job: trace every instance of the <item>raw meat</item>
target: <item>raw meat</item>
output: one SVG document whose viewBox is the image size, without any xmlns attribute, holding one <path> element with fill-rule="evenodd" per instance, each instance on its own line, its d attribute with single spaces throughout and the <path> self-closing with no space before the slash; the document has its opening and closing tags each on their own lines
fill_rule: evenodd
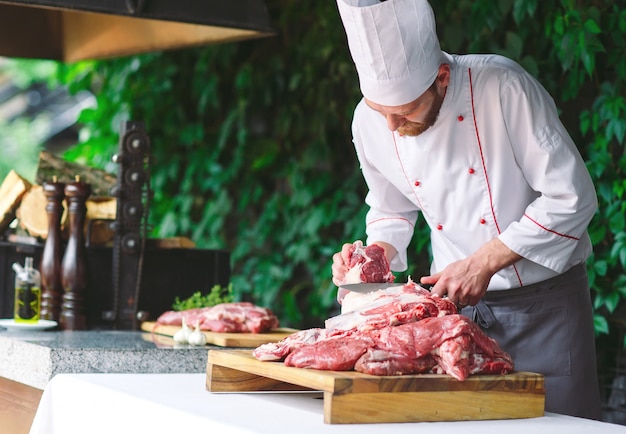
<svg viewBox="0 0 626 434">
<path fill-rule="evenodd" d="M 364 354 L 374 343 L 367 335 L 339 335 L 320 340 L 311 345 L 302 346 L 294 350 L 285 358 L 284 363 L 287 366 L 316 369 L 321 370 L 331 370 L 344 371 L 353 370 L 356 362 L 360 356 Z"/>
<path fill-rule="evenodd" d="M 162 325 L 182 325 L 183 316 L 188 327 L 194 328 L 199 325 L 199 329 L 220 332 L 247 333 L 261 333 L 269 331 L 279 326 L 279 321 L 276 315 L 269 309 L 257 306 L 249 302 L 236 302 L 232 303 L 224 303 L 209 307 L 192 309 L 181 311 L 168 311 L 162 314 L 157 320 L 155 326 Z"/>
<path fill-rule="evenodd" d="M 378 373 L 385 372 L 384 363 L 387 359 L 390 369 L 382 375 L 396 375 L 418 373 L 410 370 L 399 371 L 398 360 L 405 361 L 402 367 L 406 367 L 407 361 L 415 363 L 423 357 L 432 358 L 437 364 L 431 368 L 434 372 L 445 373 L 463 382 L 470 374 L 502 374 L 512 371 L 514 365 L 510 356 L 500 348 L 496 341 L 485 335 L 478 325 L 465 316 L 456 314 L 429 318 L 416 322 L 380 330 L 374 349 L 381 351 L 373 357 L 371 353 L 358 363 L 358 371 L 366 373 Z"/>
<path fill-rule="evenodd" d="M 412 357 L 405 354 L 391 353 L 387 351 L 369 348 L 366 354 L 359 358 L 355 365 L 355 370 L 360 372 L 382 376 L 408 374 L 406 373 L 417 374 L 428 373 L 437 366 L 437 362 L 432 355 L 428 355 L 418 358 Z"/>
<path fill-rule="evenodd" d="M 385 255 L 383 248 L 375 244 L 364 247 L 361 241 L 357 239 L 353 244 L 349 251 L 344 254 L 344 261 L 347 266 L 348 270 L 342 284 L 363 283 L 392 283 L 395 277 L 391 271 L 389 263 Z"/>
<path fill-rule="evenodd" d="M 460 381 L 464 381 L 469 375 L 486 373 L 493 374 L 504 374 L 513 370 L 513 362 L 509 355 L 499 348 L 496 342 L 485 335 L 475 323 L 465 316 L 455 314 L 438 317 L 431 317 L 420 321 L 376 329 L 346 332 L 318 340 L 312 344 L 300 346 L 287 355 L 284 362 L 287 366 L 325 370 L 356 370 L 363 373 L 375 375 L 396 375 L 417 374 L 429 372 L 447 374 Z"/>
<path fill-rule="evenodd" d="M 278 327 L 279 323 L 278 318 L 268 309 L 257 306 L 251 303 L 243 302 L 237 303 L 225 303 L 214 306 L 208 311 L 200 325 L 200 329 L 221 332 L 232 332 L 239 333 L 243 332 L 260 333 Z"/>
<path fill-rule="evenodd" d="M 373 375 L 395 375 L 429 373 L 447 374 L 461 381 L 474 374 L 504 374 L 512 371 L 514 367 L 511 357 L 499 347 L 496 341 L 485 335 L 478 325 L 466 317 L 458 314 L 456 306 L 448 300 L 432 294 L 410 281 L 402 287 L 390 288 L 367 295 L 365 305 L 353 311 L 327 319 L 324 330 L 319 328 L 299 331 L 277 343 L 261 345 L 252 352 L 255 358 L 265 361 L 283 361 L 287 366 L 325 370 L 353 370 Z"/>
<path fill-rule="evenodd" d="M 352 310 L 326 320 L 324 325 L 329 335 L 338 330 L 344 330 L 355 329 L 359 330 L 374 329 L 417 321 L 426 318 L 453 314 L 457 313 L 457 308 L 450 300 L 432 294 L 427 290 L 416 284 L 409 279 L 408 283 L 403 286 L 384 289 L 367 294 L 357 294 L 362 296 L 350 306 Z"/>
<path fill-rule="evenodd" d="M 254 357 L 263 361 L 277 361 L 282 360 L 290 353 L 301 346 L 310 345 L 326 337 L 326 333 L 325 329 L 319 328 L 312 328 L 296 332 L 290 335 L 278 342 L 274 342 L 263 344 L 253 350 Z"/>
</svg>

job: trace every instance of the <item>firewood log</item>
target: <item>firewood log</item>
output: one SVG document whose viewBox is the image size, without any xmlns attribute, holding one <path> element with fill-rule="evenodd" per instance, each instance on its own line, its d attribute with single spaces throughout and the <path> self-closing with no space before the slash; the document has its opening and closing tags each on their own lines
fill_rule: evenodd
<svg viewBox="0 0 626 434">
<path fill-rule="evenodd" d="M 29 191 L 23 195 L 21 202 L 16 211 L 16 215 L 19 227 L 23 228 L 29 235 L 36 237 L 47 238 L 48 223 L 46 209 L 47 200 L 44 194 L 42 186 L 38 185 L 32 185 Z M 61 221 L 67 218 L 65 210 Z"/>
<path fill-rule="evenodd" d="M 4 232 L 15 218 L 16 210 L 19 205 L 21 200 L 24 195 L 31 187 L 31 183 L 14 171 L 12 169 L 5 178 L 0 186 L 0 233 L 4 233 Z"/>
<path fill-rule="evenodd" d="M 43 239 L 47 238 L 48 223 L 46 210 L 47 200 L 40 185 L 32 185 L 29 191 L 24 195 L 16 212 L 19 227 L 25 230 L 29 235 Z M 114 233 L 110 226 L 109 222 L 101 220 L 116 220 L 116 199 L 112 197 L 94 197 L 86 201 L 87 208 L 85 230 L 91 244 L 106 244 L 113 239 Z M 67 228 L 68 220 L 67 201 L 63 200 L 64 210 L 61 219 L 61 227 L 64 238 L 67 238 Z"/>
<path fill-rule="evenodd" d="M 49 181 L 55 176 L 59 182 L 73 182 L 77 174 L 83 182 L 90 184 L 92 192 L 91 197 L 97 197 L 102 196 L 106 197 L 111 195 L 111 189 L 116 185 L 116 176 L 109 173 L 103 170 L 63 160 L 62 158 L 48 152 L 42 151 L 39 155 L 39 159 L 35 183 L 42 185 L 45 181 Z"/>
</svg>

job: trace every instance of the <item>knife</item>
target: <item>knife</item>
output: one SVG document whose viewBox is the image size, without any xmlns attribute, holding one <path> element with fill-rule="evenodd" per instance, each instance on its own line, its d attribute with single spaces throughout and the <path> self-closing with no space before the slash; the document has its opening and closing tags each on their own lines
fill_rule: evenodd
<svg viewBox="0 0 626 434">
<path fill-rule="evenodd" d="M 359 293 L 369 293 L 380 289 L 384 289 L 392 287 L 402 287 L 407 283 L 358 283 L 356 284 L 350 284 L 340 285 L 340 287 L 345 289 L 351 291 Z"/>
</svg>

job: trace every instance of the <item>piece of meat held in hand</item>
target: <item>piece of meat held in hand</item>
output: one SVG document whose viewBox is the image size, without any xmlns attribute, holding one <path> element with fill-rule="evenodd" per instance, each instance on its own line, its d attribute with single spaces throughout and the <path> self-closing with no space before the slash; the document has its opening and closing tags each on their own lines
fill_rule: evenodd
<svg viewBox="0 0 626 434">
<path fill-rule="evenodd" d="M 356 240 L 343 258 L 348 270 L 342 284 L 367 283 L 393 283 L 395 277 L 390 269 L 390 265 L 385 255 L 384 249 L 376 244 L 364 246 L 360 240 Z"/>
</svg>

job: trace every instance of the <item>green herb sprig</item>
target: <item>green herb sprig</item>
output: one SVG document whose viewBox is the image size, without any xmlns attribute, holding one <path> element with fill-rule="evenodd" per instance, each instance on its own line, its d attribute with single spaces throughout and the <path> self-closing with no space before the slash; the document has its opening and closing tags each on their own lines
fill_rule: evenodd
<svg viewBox="0 0 626 434">
<path fill-rule="evenodd" d="M 227 287 L 223 287 L 220 285 L 213 286 L 209 292 L 203 295 L 199 290 L 188 298 L 182 300 L 178 297 L 176 297 L 172 307 L 174 311 L 181 311 L 194 308 L 211 307 L 223 303 L 229 303 L 234 301 L 233 287 L 231 282 Z"/>
</svg>

